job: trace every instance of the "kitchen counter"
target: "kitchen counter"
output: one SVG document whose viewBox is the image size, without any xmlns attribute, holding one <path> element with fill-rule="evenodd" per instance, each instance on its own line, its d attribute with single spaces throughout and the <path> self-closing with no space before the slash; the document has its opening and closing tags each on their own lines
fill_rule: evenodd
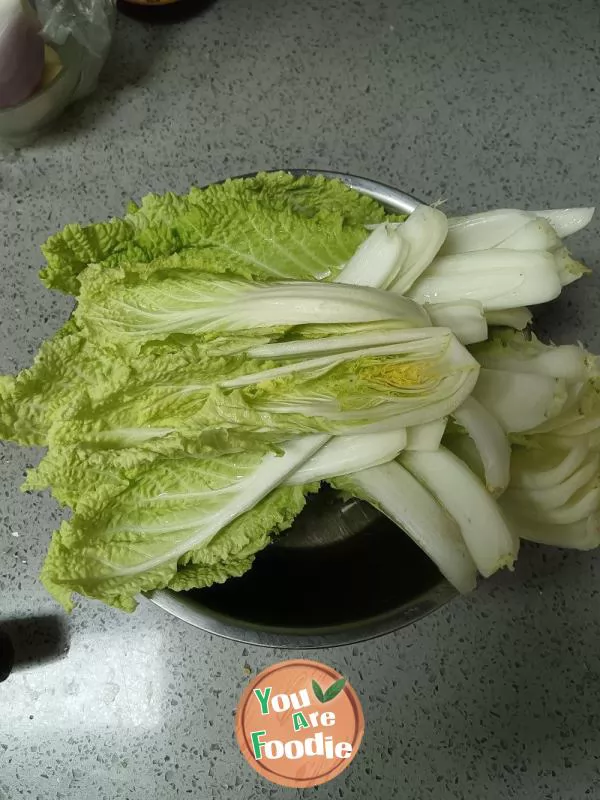
<svg viewBox="0 0 600 800">
<path fill-rule="evenodd" d="M 120 214 L 127 199 L 264 168 L 307 166 L 344 170 L 394 184 L 429 202 L 445 200 L 448 208 L 465 211 L 510 205 L 536 208 L 600 202 L 598 7 L 594 0 L 415 3 L 374 0 L 367 3 L 219 0 L 205 14 L 180 26 L 151 28 L 120 18 L 113 51 L 97 93 L 65 115 L 51 134 L 17 157 L 0 162 L 0 373 L 27 367 L 41 342 L 63 324 L 72 306 L 66 297 L 47 291 L 37 279 L 42 241 L 65 224 Z M 146 602 L 131 616 L 86 601 L 68 618 L 36 580 L 48 541 L 61 515 L 48 496 L 23 496 L 17 487 L 38 453 L 0 443 L 0 620 L 12 630 L 23 663 L 0 688 L 0 799 L 170 800 L 174 798 L 287 798 L 294 792 L 265 783 L 242 759 L 234 739 L 233 714 L 248 676 L 283 658 L 307 655 L 331 665 L 347 676 L 362 698 L 367 729 L 358 757 L 341 777 L 309 793 L 318 798 L 575 800 L 600 797 L 600 555 L 526 546 L 514 573 L 501 575 L 407 630 L 358 646 L 306 653 L 264 650 L 204 635 Z M 561 300 L 538 316 L 557 341 L 579 339 L 600 353 L 598 274 L 566 290 Z M 597 221 L 572 242 L 576 254 L 600 269 L 600 226 Z"/>
</svg>

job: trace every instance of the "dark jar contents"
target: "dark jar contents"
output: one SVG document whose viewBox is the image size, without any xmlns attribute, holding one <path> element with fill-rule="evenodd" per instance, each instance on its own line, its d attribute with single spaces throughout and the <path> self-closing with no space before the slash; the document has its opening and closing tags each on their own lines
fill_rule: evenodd
<svg viewBox="0 0 600 800">
<path fill-rule="evenodd" d="M 182 20 L 204 10 L 214 0 L 117 0 L 117 6 L 120 11 L 132 17 L 150 22 L 166 22 Z"/>
</svg>

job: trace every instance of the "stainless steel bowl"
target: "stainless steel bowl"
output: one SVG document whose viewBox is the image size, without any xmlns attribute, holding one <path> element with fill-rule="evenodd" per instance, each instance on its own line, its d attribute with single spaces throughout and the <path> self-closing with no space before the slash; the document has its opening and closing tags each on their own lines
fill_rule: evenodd
<svg viewBox="0 0 600 800">
<path fill-rule="evenodd" d="M 345 501 L 333 491 L 325 489 L 310 499 L 291 529 L 258 554 L 252 569 L 243 576 L 206 589 L 181 592 L 162 590 L 147 595 L 151 601 L 171 614 L 205 631 L 245 643 L 282 648 L 315 648 L 354 643 L 388 633 L 414 622 L 435 610 L 455 596 L 455 591 L 442 577 L 434 565 L 402 531 L 369 505 L 355 500 Z M 380 183 L 348 174 L 314 170 L 288 170 L 295 175 L 318 175 L 339 179 L 357 191 L 373 198 L 395 213 L 411 213 L 420 203 L 414 197 Z"/>
</svg>

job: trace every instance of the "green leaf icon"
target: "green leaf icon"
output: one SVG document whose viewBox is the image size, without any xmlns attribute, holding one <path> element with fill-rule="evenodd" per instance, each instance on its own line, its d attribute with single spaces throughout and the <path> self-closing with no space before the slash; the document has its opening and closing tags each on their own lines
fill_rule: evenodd
<svg viewBox="0 0 600 800">
<path fill-rule="evenodd" d="M 325 697 L 323 691 L 317 681 L 313 679 L 312 682 L 312 686 L 315 696 L 321 703 L 325 703 Z"/>
<path fill-rule="evenodd" d="M 328 702 L 333 699 L 342 691 L 344 687 L 346 682 L 346 678 L 340 678 L 328 687 L 324 694 L 324 702 Z"/>
<path fill-rule="evenodd" d="M 326 703 L 334 699 L 342 690 L 346 682 L 346 678 L 340 678 L 330 685 L 326 691 L 324 692 L 316 680 L 312 679 L 312 687 L 316 698 L 322 703 Z"/>
</svg>

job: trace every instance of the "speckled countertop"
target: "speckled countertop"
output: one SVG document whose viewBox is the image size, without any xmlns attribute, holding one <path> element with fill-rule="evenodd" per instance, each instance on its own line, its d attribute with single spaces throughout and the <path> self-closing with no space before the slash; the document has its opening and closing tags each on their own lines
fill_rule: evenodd
<svg viewBox="0 0 600 800">
<path fill-rule="evenodd" d="M 339 169 L 385 180 L 430 201 L 446 198 L 449 207 L 464 210 L 511 204 L 533 207 L 600 202 L 600 17 L 596 0 L 395 2 L 219 0 L 204 16 L 178 27 L 152 29 L 120 19 L 113 53 L 97 94 L 65 116 L 54 132 L 15 160 L 0 162 L 0 373 L 27 366 L 36 348 L 66 319 L 70 302 L 45 290 L 36 278 L 44 237 L 65 224 L 119 214 L 126 199 L 260 168 L 306 166 Z M 513 798 L 532 800 L 600 798 L 600 556 L 526 547 L 515 574 L 504 575 L 411 628 L 368 644 L 315 653 L 349 677 L 362 698 L 368 727 L 360 754 L 342 777 L 309 793 L 317 798 Z M 298 792 L 265 784 L 243 761 L 233 739 L 233 711 L 248 675 L 285 656 L 204 635 L 145 603 L 132 617 L 87 602 L 68 620 L 36 581 L 46 543 L 59 515 L 46 497 L 23 497 L 17 489 L 24 470 L 37 454 L 0 444 L 0 620 L 10 620 L 17 642 L 34 658 L 0 686 L 0 799 L 157 800 L 176 798 L 285 798 Z M 600 351 L 598 277 L 571 288 L 542 317 L 557 339 L 580 339 Z M 600 228 L 597 222 L 573 244 L 579 256 L 600 266 Z"/>
</svg>

